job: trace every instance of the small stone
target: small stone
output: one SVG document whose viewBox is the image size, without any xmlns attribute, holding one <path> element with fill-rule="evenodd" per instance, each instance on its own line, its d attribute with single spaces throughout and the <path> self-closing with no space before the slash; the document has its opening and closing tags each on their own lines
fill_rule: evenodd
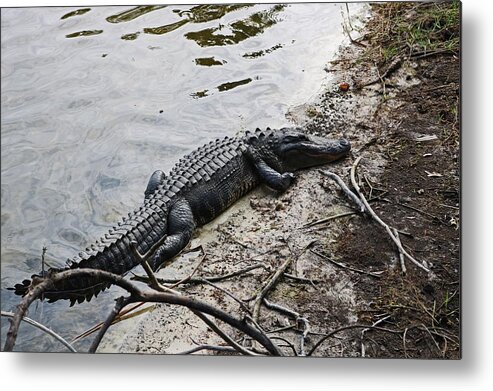
<svg viewBox="0 0 493 391">
<path fill-rule="evenodd" d="M 350 86 L 347 82 L 343 82 L 339 84 L 339 90 L 343 92 L 347 92 L 350 88 Z"/>
</svg>

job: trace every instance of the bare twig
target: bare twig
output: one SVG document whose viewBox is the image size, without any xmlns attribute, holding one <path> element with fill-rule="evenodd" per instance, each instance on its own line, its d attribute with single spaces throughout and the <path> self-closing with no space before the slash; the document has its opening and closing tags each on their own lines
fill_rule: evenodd
<svg viewBox="0 0 493 391">
<path fill-rule="evenodd" d="M 409 329 L 410 328 L 406 328 L 403 333 L 402 339 L 403 341 L 403 343 L 404 357 L 407 358 L 407 354 L 406 341 L 406 335 Z"/>
<path fill-rule="evenodd" d="M 305 340 L 308 335 L 310 331 L 310 325 L 309 321 L 305 318 L 304 317 L 300 317 L 297 319 L 298 323 L 303 325 L 303 331 L 300 336 L 300 355 L 302 356 L 306 356 L 305 345 Z"/>
<path fill-rule="evenodd" d="M 179 285 L 183 284 L 189 281 L 194 275 L 202 264 L 205 259 L 207 255 L 202 245 L 199 246 L 199 247 L 202 253 L 202 257 L 201 258 L 195 267 L 190 274 L 186 277 L 170 286 L 169 288 L 172 289 Z"/>
<path fill-rule="evenodd" d="M 251 315 L 251 311 L 250 310 L 245 304 L 242 300 L 233 295 L 232 293 L 221 287 L 211 282 L 204 279 L 203 278 L 203 283 L 211 286 L 221 291 L 238 303 L 242 309 Z"/>
<path fill-rule="evenodd" d="M 268 334 L 276 333 L 288 330 L 294 329 L 297 326 L 293 324 L 290 325 L 286 326 L 285 326 L 275 329 L 267 331 L 265 332 Z"/>
<path fill-rule="evenodd" d="M 236 349 L 226 346 L 220 346 L 210 345 L 204 344 L 206 345 L 201 345 L 190 349 L 188 350 L 173 354 L 180 355 L 187 355 L 192 354 L 199 351 L 206 350 L 216 351 L 223 352 L 227 352 L 232 353 L 236 352 Z"/>
<path fill-rule="evenodd" d="M 319 172 L 323 175 L 328 177 L 332 179 L 339 185 L 341 189 L 344 193 L 353 203 L 357 205 L 358 210 L 361 212 L 365 212 L 365 207 L 358 196 L 350 190 L 346 184 L 344 182 L 338 175 L 334 173 L 329 171 L 319 170 Z"/>
<path fill-rule="evenodd" d="M 237 276 L 243 275 L 253 270 L 260 268 L 267 269 L 265 265 L 257 264 L 258 265 L 253 265 L 237 271 L 229 273 L 225 275 L 196 277 L 197 278 L 191 278 L 185 283 L 190 284 L 197 284 L 204 283 L 204 280 L 208 282 L 217 282 L 221 281 Z M 157 278 L 157 281 L 162 284 L 166 283 L 170 283 L 172 284 L 180 281 L 183 279 L 171 279 Z M 131 279 L 136 281 L 149 282 L 149 277 L 144 276 L 134 275 Z"/>
<path fill-rule="evenodd" d="M 348 24 L 352 31 L 353 29 L 354 31 L 352 24 L 351 25 L 351 20 L 349 8 L 349 5 L 346 1 L 345 5 L 347 14 Z"/>
<path fill-rule="evenodd" d="M 361 331 L 361 357 L 365 357 L 365 351 L 364 336 L 365 332 L 371 330 L 368 328 L 366 328 Z M 383 322 L 387 319 L 390 318 L 391 315 L 389 315 L 385 317 L 380 319 L 371 325 L 374 327 Z"/>
<path fill-rule="evenodd" d="M 155 305 L 151 305 L 135 312 L 134 311 L 146 303 L 142 302 L 139 302 L 129 308 L 121 310 L 117 317 L 113 320 L 112 325 L 124 320 L 138 316 L 155 308 Z M 74 343 L 88 336 L 101 329 L 101 328 L 105 322 L 101 322 L 75 337 L 71 342 Z"/>
<path fill-rule="evenodd" d="M 260 309 L 262 301 L 270 290 L 274 287 L 278 280 L 287 269 L 291 263 L 293 259 L 289 258 L 280 266 L 264 286 L 258 293 L 256 296 L 253 308 L 253 318 L 258 324 L 259 313 L 260 315 Z"/>
<path fill-rule="evenodd" d="M 130 244 L 131 250 L 134 256 L 139 262 L 143 267 L 148 276 L 149 280 L 149 284 L 151 288 L 155 289 L 162 292 L 167 291 L 171 293 L 176 293 L 172 289 L 164 286 L 159 283 L 156 278 L 152 270 L 147 261 L 148 256 L 153 255 L 152 248 L 145 254 L 141 255 L 137 248 L 137 244 L 134 240 Z"/>
<path fill-rule="evenodd" d="M 68 342 L 62 337 L 56 333 L 52 330 L 40 323 L 32 319 L 27 317 L 23 317 L 22 320 L 23 321 L 37 328 L 50 335 L 56 339 L 69 349 L 70 351 L 75 353 L 77 352 L 75 348 Z M 12 319 L 15 315 L 14 313 L 5 311 L 1 311 L 1 316 L 7 317 Z"/>
<path fill-rule="evenodd" d="M 389 65 L 386 70 L 382 73 L 380 73 L 378 66 L 376 66 L 378 77 L 368 82 L 359 85 L 359 88 L 361 88 L 369 86 L 378 83 L 382 83 L 383 93 L 385 96 L 385 83 L 384 79 L 386 78 L 399 69 L 403 62 L 401 57 L 397 56 L 393 60 Z"/>
<path fill-rule="evenodd" d="M 345 33 L 347 34 L 350 41 L 352 43 L 358 46 L 367 48 L 366 47 L 366 45 L 360 42 L 353 39 L 350 34 L 350 31 L 346 25 L 345 21 L 344 20 L 342 26 Z M 348 14 L 348 23 L 351 30 L 353 30 L 353 28 L 351 25 L 349 11 L 348 5 L 346 2 L 346 7 Z"/>
<path fill-rule="evenodd" d="M 131 300 L 131 298 L 126 298 L 122 296 L 117 299 L 114 307 L 101 327 L 99 332 L 96 337 L 93 341 L 89 349 L 89 353 L 95 353 L 103 337 L 108 329 L 112 324 L 116 316 L 120 313 L 121 309 L 127 305 Z"/>
<path fill-rule="evenodd" d="M 305 356 L 305 339 L 309 332 L 310 328 L 309 323 L 307 319 L 303 317 L 297 312 L 288 308 L 275 303 L 273 303 L 264 298 L 263 301 L 267 308 L 275 310 L 292 317 L 295 319 L 298 325 L 303 324 L 302 330 L 303 330 L 300 336 L 300 356 Z"/>
<path fill-rule="evenodd" d="M 418 208 L 398 202 L 394 203 L 405 208 L 415 211 L 428 217 L 439 222 L 442 222 L 439 218 L 433 215 Z"/>
<path fill-rule="evenodd" d="M 298 354 L 295 347 L 293 343 L 282 337 L 276 336 L 274 336 L 270 338 L 280 340 L 286 343 L 287 345 L 287 347 L 291 348 L 295 356 L 298 356 Z"/>
<path fill-rule="evenodd" d="M 382 275 L 383 271 L 375 272 L 369 272 L 351 267 L 338 262 L 333 260 L 325 255 L 315 250 L 311 249 L 310 248 L 310 252 L 320 257 L 325 259 L 335 265 L 342 268 L 347 269 L 351 271 L 377 278 L 381 278 L 381 273 Z"/>
<path fill-rule="evenodd" d="M 42 262 L 42 275 L 46 274 L 45 273 L 45 255 L 47 251 L 47 247 L 45 246 L 43 246 L 42 251 L 41 264 Z"/>
<path fill-rule="evenodd" d="M 393 233 L 390 227 L 384 222 L 381 219 L 373 210 L 366 199 L 362 193 L 358 184 L 355 177 L 355 172 L 358 165 L 361 159 L 361 156 L 356 159 L 351 169 L 351 181 L 354 188 L 365 206 L 367 211 L 374 220 L 384 227 L 388 234 L 392 240 L 403 254 L 412 262 L 425 271 L 430 272 L 427 266 L 422 263 L 418 261 L 407 252 L 396 238 Z"/>
<path fill-rule="evenodd" d="M 272 309 L 287 315 L 295 318 L 296 319 L 300 318 L 300 314 L 297 312 L 288 308 L 275 303 L 271 302 L 265 298 L 264 297 L 263 302 L 267 308 Z"/>
<path fill-rule="evenodd" d="M 293 275 L 288 273 L 283 273 L 284 277 L 288 278 L 301 283 L 307 283 L 311 284 L 315 289 L 316 287 L 315 283 L 316 284 L 321 282 L 321 280 L 316 279 L 312 279 L 296 276 Z"/>
<path fill-rule="evenodd" d="M 208 326 L 226 342 L 232 346 L 236 350 L 241 353 L 245 355 L 252 356 L 257 356 L 258 354 L 247 349 L 242 346 L 235 341 L 230 337 L 223 331 L 211 320 L 207 316 L 200 312 L 192 309 L 192 312 L 208 325 Z"/>
<path fill-rule="evenodd" d="M 399 257 L 401 269 L 402 274 L 406 274 L 407 270 L 405 264 L 405 259 L 404 255 L 398 246 Z M 392 230 L 397 240 L 401 246 L 402 248 L 402 242 L 401 242 L 398 230 L 394 228 L 392 228 Z"/>
<path fill-rule="evenodd" d="M 325 223 L 329 221 L 343 217 L 349 216 L 357 214 L 357 212 L 353 211 L 349 212 L 346 212 L 324 218 L 319 220 L 308 223 L 300 227 L 300 229 L 303 229 L 311 227 L 317 225 Z"/>
<path fill-rule="evenodd" d="M 451 49 L 441 49 L 439 50 L 438 50 L 427 52 L 426 51 L 416 52 L 412 54 L 412 57 L 416 59 L 421 59 L 427 57 L 436 55 L 441 54 L 457 55 L 457 52 Z"/>
<path fill-rule="evenodd" d="M 363 325 L 359 324 L 354 324 L 356 325 L 345 326 L 337 329 L 327 334 L 318 341 L 312 348 L 308 353 L 307 356 L 311 356 L 317 350 L 319 346 L 329 338 L 342 331 L 358 328 L 366 328 L 396 334 L 400 334 L 403 332 L 399 330 L 393 330 L 376 326 Z"/>
</svg>

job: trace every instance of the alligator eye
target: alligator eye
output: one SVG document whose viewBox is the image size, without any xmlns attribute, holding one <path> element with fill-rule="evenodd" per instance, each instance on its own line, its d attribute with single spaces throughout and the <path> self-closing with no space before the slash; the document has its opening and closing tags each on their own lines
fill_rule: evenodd
<svg viewBox="0 0 493 391">
<path fill-rule="evenodd" d="M 307 136 L 300 134 L 298 135 L 289 135 L 284 138 L 284 141 L 288 143 L 290 143 L 304 141 L 308 140 Z"/>
</svg>

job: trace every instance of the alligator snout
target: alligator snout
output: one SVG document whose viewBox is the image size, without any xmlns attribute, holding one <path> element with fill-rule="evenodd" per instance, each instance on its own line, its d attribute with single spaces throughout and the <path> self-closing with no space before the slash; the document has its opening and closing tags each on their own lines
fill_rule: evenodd
<svg viewBox="0 0 493 391">
<path fill-rule="evenodd" d="M 347 139 L 343 138 L 342 138 L 338 140 L 340 141 L 339 142 L 341 146 L 346 147 L 350 147 L 350 143 Z"/>
</svg>

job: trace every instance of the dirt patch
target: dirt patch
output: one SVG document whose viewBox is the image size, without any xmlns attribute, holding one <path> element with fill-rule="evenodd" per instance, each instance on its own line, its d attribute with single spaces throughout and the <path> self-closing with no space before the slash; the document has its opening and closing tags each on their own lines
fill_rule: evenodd
<svg viewBox="0 0 493 391">
<path fill-rule="evenodd" d="M 339 57 L 326 67 L 334 83 L 316 101 L 293 109 L 286 116 L 315 135 L 345 135 L 353 145 L 351 157 L 322 168 L 335 172 L 348 182 L 349 169 L 357 157 L 362 156 L 357 176 L 363 192 L 381 218 L 399 231 L 403 246 L 420 261 L 425 261 L 432 272 L 427 273 L 407 261 L 407 273 L 402 273 L 397 249 L 385 231 L 371 219 L 355 212 L 335 183 L 314 170 L 299 172 L 294 186 L 280 196 L 262 189 L 254 191 L 213 222 L 199 231 L 193 245 L 202 244 L 208 254 L 198 273 L 203 276 L 222 275 L 252 266 L 258 266 L 245 274 L 217 283 L 222 290 L 206 284 L 188 284 L 181 289 L 189 295 L 199 297 L 248 321 L 256 294 L 288 258 L 291 262 L 287 272 L 267 296 L 268 301 L 292 312 L 262 306 L 258 323 L 279 345 L 285 355 L 306 353 L 332 331 L 345 327 L 318 346 L 313 355 L 328 357 L 357 357 L 460 358 L 460 266 L 459 91 L 460 66 L 458 50 L 459 3 L 399 3 L 373 5 L 373 15 L 363 32 L 349 32 L 357 42 L 341 50 Z M 202 344 L 223 345 L 222 340 L 186 310 L 158 305 L 127 337 L 119 351 L 127 352 L 178 353 Z M 192 254 L 159 273 L 159 277 L 187 275 L 199 258 Z M 253 345 L 234 330 L 222 325 L 230 335 L 246 346 Z M 197 354 L 237 354 L 202 350 Z M 349 83 L 350 91 L 343 92 L 339 86 L 343 82 Z M 358 325 L 373 326 L 366 330 Z"/>
</svg>

